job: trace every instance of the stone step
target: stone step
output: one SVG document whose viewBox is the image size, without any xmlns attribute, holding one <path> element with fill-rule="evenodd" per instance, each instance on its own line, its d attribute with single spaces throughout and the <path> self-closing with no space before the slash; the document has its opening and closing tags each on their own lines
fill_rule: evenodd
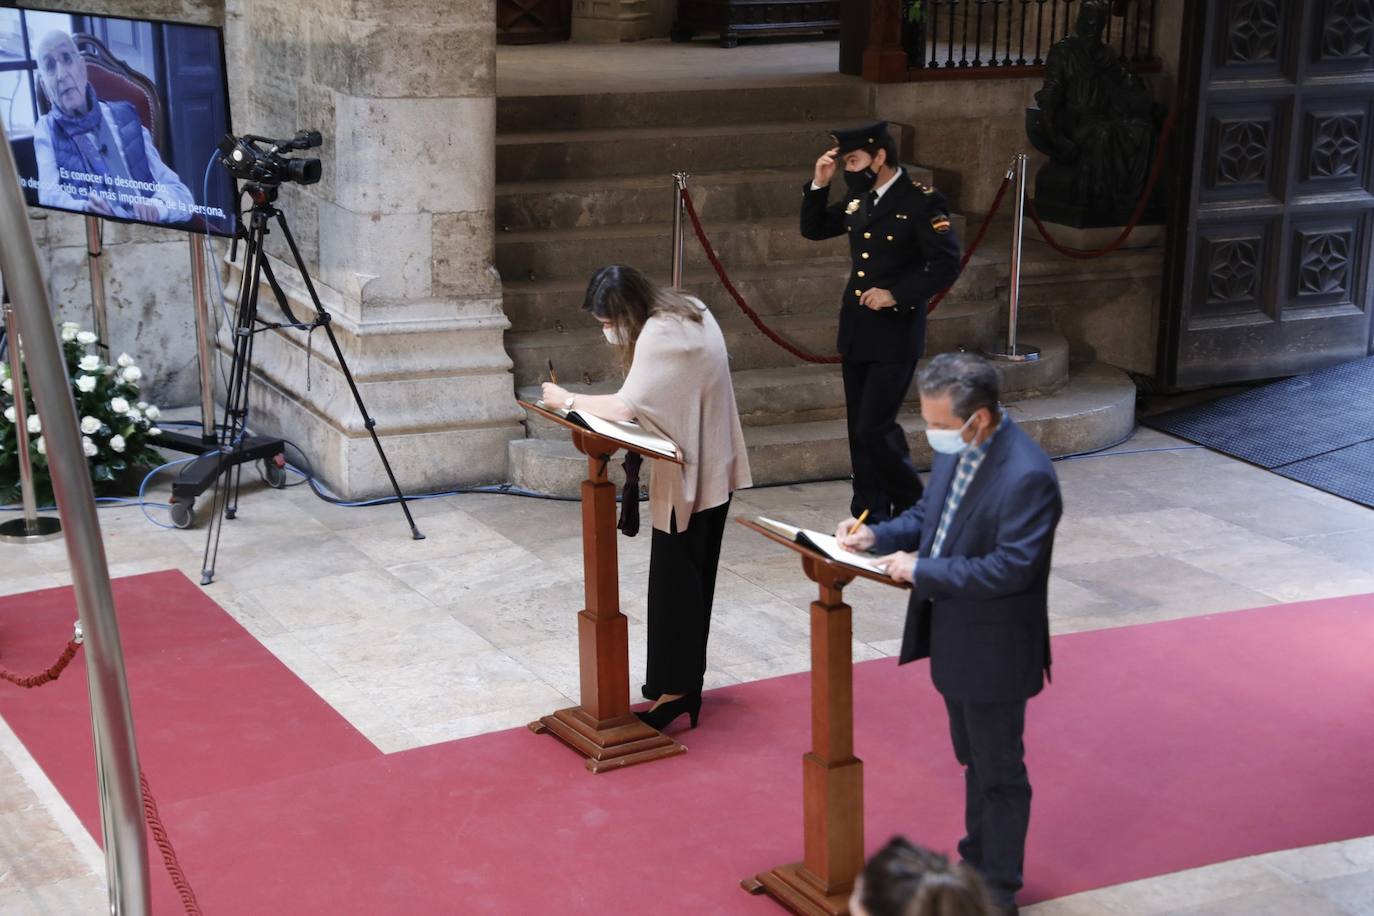
<svg viewBox="0 0 1374 916">
<path fill-rule="evenodd" d="M 748 304 L 762 316 L 809 314 L 822 312 L 833 315 L 838 306 L 850 265 L 848 257 L 818 258 L 780 265 L 736 268 L 727 266 L 732 282 Z M 514 331 L 597 329 L 596 321 L 581 310 L 587 275 L 565 280 L 534 281 L 510 281 L 503 284 L 503 307 Z M 942 304 L 941 310 L 958 302 L 995 299 L 1006 286 L 1006 265 L 980 255 L 970 262 Z M 721 313 L 738 310 L 716 274 L 710 267 L 688 267 L 683 277 L 683 286 Z M 667 269 L 662 269 L 657 278 L 667 280 Z"/>
<path fill-rule="evenodd" d="M 504 282 L 570 279 L 584 282 L 594 271 L 608 263 L 627 263 L 651 275 L 666 276 L 670 271 L 672 242 L 671 224 L 651 224 L 602 226 L 577 229 L 539 230 L 499 233 L 495 242 L 495 264 Z M 761 219 L 703 224 L 709 240 L 727 272 L 781 262 L 810 262 L 817 258 L 848 256 L 848 240 L 842 236 L 818 242 L 802 237 L 795 215 Z M 710 268 L 705 251 L 690 230 L 684 249 L 686 270 Z M 875 236 L 873 245 L 890 244 Z M 793 269 L 791 264 L 777 267 L 782 271 Z"/>
<path fill-rule="evenodd" d="M 597 327 L 579 327 L 560 331 L 507 332 L 505 342 L 512 361 L 516 387 L 524 387 L 546 380 L 550 360 L 565 383 L 592 384 L 617 375 L 613 357 Z M 1000 306 L 997 300 L 944 302 L 928 318 L 926 352 L 935 353 L 963 348 L 976 349 L 995 345 L 1001 332 Z M 734 370 L 776 368 L 799 365 L 802 361 L 769 339 L 729 302 L 713 309 L 724 334 Z M 790 343 L 818 356 L 835 355 L 837 305 L 831 311 L 812 314 L 769 316 L 766 324 Z"/>
<path fill-rule="evenodd" d="M 792 169 L 804 179 L 829 141 L 828 128 L 860 125 L 863 121 L 851 120 L 848 124 L 820 126 L 817 122 L 796 121 L 740 125 L 713 125 L 689 128 L 657 127 L 507 133 L 496 135 L 496 182 L 539 180 L 602 178 L 638 175 L 666 176 L 679 169 L 691 172 L 720 172 L 741 169 Z"/>
<path fill-rule="evenodd" d="M 732 379 L 742 423 L 747 426 L 773 425 L 842 418 L 845 414 L 842 374 L 839 365 L 802 364 L 776 368 L 733 371 Z M 1054 332 L 1040 331 L 1023 334 L 1023 342 L 1041 348 L 1041 358 L 1033 362 L 995 362 L 1001 381 L 1003 400 L 1018 400 L 1055 392 L 1068 380 L 1069 368 L 1067 340 Z M 530 438 L 568 438 L 567 430 L 532 414 L 526 418 Z M 616 392 L 620 383 L 618 379 L 598 382 L 591 385 L 566 384 L 573 393 L 605 394 Z M 516 396 L 530 403 L 539 399 L 541 390 L 538 384 L 519 388 Z M 919 410 L 919 396 L 914 384 L 906 400 L 912 410 Z"/>
<path fill-rule="evenodd" d="M 1136 388 L 1124 372 L 1102 364 L 1094 364 L 1072 371 L 1066 384 L 1050 395 L 1004 402 L 1010 416 L 1053 457 L 1107 447 L 1125 438 L 1134 427 Z M 754 483 L 764 485 L 823 479 L 843 479 L 850 474 L 847 434 L 843 418 L 784 424 L 750 426 L 745 432 Z M 586 460 L 566 440 L 526 439 L 508 443 L 510 480 L 516 485 L 547 493 L 575 497 L 586 472 Z M 919 412 L 905 412 L 900 418 L 918 468 L 928 469 L 932 459 Z M 619 475 L 619 462 L 614 462 L 615 474 Z M 846 507 L 836 506 L 837 514 Z"/>
<path fill-rule="evenodd" d="M 497 97 L 496 128 L 498 133 L 648 127 L 680 128 L 726 124 L 754 124 L 767 121 L 815 122 L 824 130 L 853 122 L 870 109 L 870 87 L 855 80 L 843 83 L 803 86 L 754 87 L 747 90 L 700 88 L 682 91 Z"/>
<path fill-rule="evenodd" d="M 529 180 L 499 183 L 496 190 L 496 224 L 499 232 L 652 223 L 671 224 L 673 182 L 670 171 L 652 175 L 637 175 L 593 179 Z M 708 227 L 717 222 L 784 216 L 797 220 L 802 191 L 811 173 L 810 167 L 781 169 L 750 169 L 692 174 L 688 183 L 697 212 Z M 929 185 L 934 179 L 930 170 L 919 166 L 907 166 L 909 178 Z M 837 201 L 843 189 L 837 188 L 832 193 Z"/>
</svg>

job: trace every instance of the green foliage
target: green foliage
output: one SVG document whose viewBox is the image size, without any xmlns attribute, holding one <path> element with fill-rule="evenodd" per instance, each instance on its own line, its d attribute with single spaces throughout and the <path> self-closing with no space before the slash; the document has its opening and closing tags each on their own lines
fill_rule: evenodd
<svg viewBox="0 0 1374 916">
<path fill-rule="evenodd" d="M 163 462 L 152 446 L 162 431 L 157 427 L 158 408 L 139 400 L 141 371 L 129 356 L 122 354 L 113 366 L 105 364 L 87 350 L 94 341 L 94 335 L 66 322 L 61 327 L 62 349 L 93 483 L 97 496 L 129 491 L 138 484 L 134 476 Z M 18 438 L 16 426 L 15 394 L 20 391 L 20 382 L 9 377 L 8 363 L 0 365 L 0 491 L 0 502 L 15 503 L 20 500 Z M 29 453 L 32 460 L 35 494 L 40 505 L 52 504 L 53 497 L 46 445 L 31 392 L 26 379 L 22 390 L 29 426 Z"/>
<path fill-rule="evenodd" d="M 907 22 L 914 24 L 919 24 L 925 21 L 925 9 L 924 0 L 904 0 L 904 16 Z"/>
</svg>

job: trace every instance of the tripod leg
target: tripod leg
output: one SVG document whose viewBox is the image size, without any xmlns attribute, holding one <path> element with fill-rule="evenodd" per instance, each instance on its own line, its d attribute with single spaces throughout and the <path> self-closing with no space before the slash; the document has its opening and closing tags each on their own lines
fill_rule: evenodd
<svg viewBox="0 0 1374 916">
<path fill-rule="evenodd" d="M 321 303 L 284 215 L 278 210 L 277 221 L 312 300 L 312 304 L 316 312 L 316 323 L 324 327 L 334 353 L 381 461 L 415 540 L 425 539 L 419 530 L 408 507 L 407 501 L 397 481 L 375 429 L 376 422 L 369 414 L 332 328 L 332 317 Z"/>
</svg>

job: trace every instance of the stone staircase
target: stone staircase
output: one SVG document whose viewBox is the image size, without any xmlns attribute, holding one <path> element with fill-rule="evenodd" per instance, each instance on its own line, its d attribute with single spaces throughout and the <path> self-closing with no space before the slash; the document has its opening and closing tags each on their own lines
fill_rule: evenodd
<svg viewBox="0 0 1374 916">
<path fill-rule="evenodd" d="M 839 295 L 848 265 L 845 239 L 809 243 L 797 231 L 801 188 L 832 127 L 869 120 L 869 91 L 857 81 L 813 86 L 585 96 L 524 96 L 497 99 L 496 265 L 503 279 L 504 307 L 512 325 L 506 336 L 518 396 L 533 400 L 552 360 L 562 382 L 575 391 L 613 392 L 620 382 L 597 323 L 580 310 L 587 278 L 606 263 L 628 263 L 663 281 L 670 274 L 672 171 L 685 170 L 703 225 L 739 291 L 768 324 L 793 343 L 817 354 L 833 354 Z M 709 304 L 725 332 L 756 485 L 848 476 L 849 464 L 839 366 L 804 364 L 765 337 L 740 312 L 715 275 L 689 228 L 683 284 Z M 1133 423 L 1134 387 L 1124 373 L 1100 365 L 1070 366 L 1068 344 L 1052 331 L 1028 331 L 1024 336 L 1044 353 L 1039 362 L 1001 365 L 1004 399 L 1013 415 L 1054 454 L 1105 446 L 1127 435 Z M 1006 270 L 1004 248 L 974 257 L 951 293 L 929 318 L 927 353 L 996 346 L 1004 325 Z M 526 437 L 509 445 L 510 481 L 530 489 L 571 495 L 585 472 L 585 462 L 559 428 L 531 418 Z M 919 466 L 930 464 L 913 389 L 903 420 Z M 931 181 L 927 170 L 908 168 L 916 180 Z M 956 229 L 967 239 L 963 219 L 955 215 Z"/>
</svg>

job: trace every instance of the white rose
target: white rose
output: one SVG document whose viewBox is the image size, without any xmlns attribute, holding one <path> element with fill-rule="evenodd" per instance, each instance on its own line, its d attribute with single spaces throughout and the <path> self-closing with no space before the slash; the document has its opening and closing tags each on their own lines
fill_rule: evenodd
<svg viewBox="0 0 1374 916">
<path fill-rule="evenodd" d="M 126 414 L 130 407 L 129 403 L 124 399 L 120 397 L 115 397 L 110 402 L 110 407 L 116 414 Z"/>
<path fill-rule="evenodd" d="M 128 418 L 136 422 L 143 419 L 143 415 L 141 411 L 136 408 L 131 408 L 127 413 Z"/>
<path fill-rule="evenodd" d="M 124 368 L 134 365 L 134 360 L 126 353 L 121 353 L 116 361 L 119 367 Z"/>
<path fill-rule="evenodd" d="M 90 345 L 96 343 L 98 338 L 94 333 L 87 331 L 81 331 L 76 334 L 76 338 L 77 342 L 83 345 Z"/>
<path fill-rule="evenodd" d="M 162 433 L 161 429 L 157 427 L 152 427 L 147 431 L 147 435 L 152 436 L 160 436 Z"/>
<path fill-rule="evenodd" d="M 124 438 L 120 435 L 116 434 L 111 438 L 109 443 L 112 450 L 118 453 L 122 453 L 125 449 L 126 445 Z"/>
<path fill-rule="evenodd" d="M 129 366 L 123 370 L 122 375 L 125 381 L 130 382 L 138 382 L 142 377 L 142 373 L 138 366 Z"/>
<path fill-rule="evenodd" d="M 140 403 L 140 406 L 143 407 L 145 416 L 150 420 L 156 421 L 160 416 L 160 409 L 154 405 L 148 405 Z"/>
<path fill-rule="evenodd" d="M 83 437 L 82 442 L 83 453 L 88 457 L 95 457 L 98 453 L 98 448 L 89 437 Z"/>
<path fill-rule="evenodd" d="M 90 354 L 83 357 L 78 364 L 78 368 L 84 372 L 95 372 L 101 365 L 99 357 L 92 354 Z"/>
<path fill-rule="evenodd" d="M 87 435 L 91 435 L 99 431 L 102 424 L 100 420 L 91 416 L 86 416 L 82 418 L 80 426 L 82 432 Z"/>
<path fill-rule="evenodd" d="M 69 323 L 64 323 L 61 330 L 61 337 L 64 342 L 70 342 L 77 339 L 78 331 L 76 326 Z"/>
<path fill-rule="evenodd" d="M 11 424 L 16 423 L 16 408 L 12 405 L 4 410 L 3 415 L 6 420 Z"/>
<path fill-rule="evenodd" d="M 13 379 L 6 377 L 0 385 L 2 385 L 4 392 L 8 395 L 13 395 Z"/>
<path fill-rule="evenodd" d="M 0 362 L 0 379 L 4 379 L 9 378 L 9 371 L 8 366 L 5 362 Z"/>
<path fill-rule="evenodd" d="M 37 451 L 40 455 L 47 455 L 46 442 L 42 437 L 38 437 L 34 444 Z"/>
<path fill-rule="evenodd" d="M 89 393 L 95 390 L 97 380 L 94 376 L 88 375 L 82 375 L 77 378 L 76 385 L 79 390 L 84 393 Z"/>
<path fill-rule="evenodd" d="M 27 416 L 27 428 L 29 433 L 37 435 L 41 432 L 41 419 L 37 413 Z"/>
</svg>

